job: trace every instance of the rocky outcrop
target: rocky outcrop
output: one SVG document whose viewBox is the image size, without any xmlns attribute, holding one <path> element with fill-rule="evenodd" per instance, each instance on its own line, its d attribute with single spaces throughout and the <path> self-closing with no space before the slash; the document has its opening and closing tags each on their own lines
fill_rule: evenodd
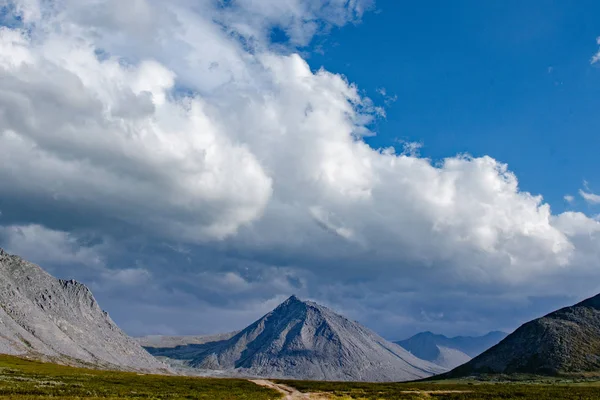
<svg viewBox="0 0 600 400">
<path fill-rule="evenodd" d="M 44 271 L 38 266 L 0 250 L 0 353 L 28 356 L 67 364 L 126 370 L 154 372 L 166 371 L 166 366 L 154 358 L 135 341 L 124 333 L 99 306 L 88 288 L 84 285 L 73 280 L 58 280 Z"/>
</svg>

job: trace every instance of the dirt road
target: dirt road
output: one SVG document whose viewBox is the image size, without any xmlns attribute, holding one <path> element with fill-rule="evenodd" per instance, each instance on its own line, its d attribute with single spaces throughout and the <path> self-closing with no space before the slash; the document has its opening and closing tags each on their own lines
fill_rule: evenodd
<svg viewBox="0 0 600 400">
<path fill-rule="evenodd" d="M 252 382 L 260 386 L 267 387 L 276 390 L 284 395 L 284 400 L 328 400 L 331 398 L 324 395 L 315 393 L 302 393 L 295 389 L 286 385 L 280 384 L 267 380 L 258 379 L 256 380 L 249 380 Z"/>
<path fill-rule="evenodd" d="M 332 400 L 336 398 L 335 396 L 322 393 L 302 393 L 295 389 L 286 385 L 280 384 L 267 380 L 259 379 L 250 381 L 260 386 L 267 387 L 276 390 L 284 395 L 283 400 Z M 401 394 L 415 394 L 423 398 L 428 399 L 432 397 L 432 395 L 447 394 L 470 393 L 470 391 L 452 390 L 404 390 L 397 392 Z"/>
</svg>

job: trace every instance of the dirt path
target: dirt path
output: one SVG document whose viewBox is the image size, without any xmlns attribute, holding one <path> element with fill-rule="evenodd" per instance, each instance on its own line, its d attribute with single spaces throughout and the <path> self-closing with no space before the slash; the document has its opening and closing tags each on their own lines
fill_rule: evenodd
<svg viewBox="0 0 600 400">
<path fill-rule="evenodd" d="M 322 393 L 302 393 L 292 387 L 267 380 L 259 379 L 250 381 L 258 385 L 276 390 L 284 395 L 283 400 L 331 400 L 335 398 Z M 422 391 L 418 390 L 406 390 L 398 392 L 402 394 L 415 394 L 420 395 L 419 398 L 428 399 L 432 397 L 431 395 L 446 394 L 471 393 L 471 391 L 451 390 L 426 390 Z"/>
<path fill-rule="evenodd" d="M 258 379 L 256 380 L 249 380 L 258 385 L 276 390 L 284 395 L 284 400 L 326 400 L 331 399 L 323 395 L 314 393 L 302 393 L 295 389 L 286 385 L 275 383 L 271 381 L 267 380 Z"/>
</svg>

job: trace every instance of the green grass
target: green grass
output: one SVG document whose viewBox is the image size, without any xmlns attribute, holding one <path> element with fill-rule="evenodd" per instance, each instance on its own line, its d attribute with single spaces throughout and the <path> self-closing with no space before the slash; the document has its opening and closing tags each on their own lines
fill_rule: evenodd
<svg viewBox="0 0 600 400">
<path fill-rule="evenodd" d="M 278 393 L 258 386 L 248 381 L 239 379 L 219 379 L 153 375 L 74 368 L 0 355 L 0 399 L 28 400 L 52 398 L 69 400 L 94 399 L 151 399 L 264 400 L 282 398 Z M 530 400 L 600 400 L 600 383 L 584 377 L 544 378 L 525 377 L 513 382 L 471 381 L 466 380 L 410 383 L 367 383 L 288 381 L 280 381 L 303 392 L 322 393 L 332 399 L 389 400 L 503 400 L 511 399 Z"/>
<path fill-rule="evenodd" d="M 250 400 L 262 400 L 277 399 L 281 397 L 277 392 L 263 388 L 245 380 L 233 379 L 217 379 L 151 375 L 142 375 L 134 373 L 104 371 L 67 367 L 54 364 L 36 362 L 9 356 L 0 355 L 0 399 L 28 400 L 49 398 L 70 400 L 79 399 L 190 399 L 225 400 L 241 399 Z"/>
<path fill-rule="evenodd" d="M 302 392 L 330 394 L 334 399 L 389 400 L 503 400 L 511 399 L 530 400 L 600 400 L 600 384 L 588 381 L 583 382 L 554 380 L 549 379 L 544 381 L 532 381 L 528 383 L 518 382 L 478 382 L 470 381 L 411 383 L 358 383 L 336 382 L 288 381 L 276 381 L 298 389 Z"/>
</svg>

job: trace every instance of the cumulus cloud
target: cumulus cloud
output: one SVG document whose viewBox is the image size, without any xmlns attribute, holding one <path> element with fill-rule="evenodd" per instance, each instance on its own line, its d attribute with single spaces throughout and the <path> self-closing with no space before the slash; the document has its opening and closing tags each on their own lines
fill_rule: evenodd
<svg viewBox="0 0 600 400">
<path fill-rule="evenodd" d="M 0 226 L 0 244 L 9 253 L 18 255 L 27 254 L 29 260 L 40 263 L 53 264 L 75 263 L 80 265 L 103 266 L 104 262 L 101 256 L 102 246 L 95 244 L 87 244 L 78 237 L 67 232 L 51 230 L 36 224 L 20 225 Z"/>
<path fill-rule="evenodd" d="M 148 282 L 151 278 L 151 272 L 141 266 L 120 268 L 109 268 L 105 255 L 112 246 L 104 241 L 70 232 L 49 229 L 43 226 L 35 224 L 17 225 L 0 226 L 0 245 L 11 254 L 26 256 L 27 260 L 41 265 L 50 272 L 60 274 L 60 278 L 65 278 L 67 273 L 72 275 L 68 278 L 80 277 L 94 288 L 105 290 L 109 286 L 116 289 L 126 286 L 136 286 Z"/>
<path fill-rule="evenodd" d="M 151 256 L 151 265 L 104 273 L 104 279 L 128 283 L 161 281 L 161 302 L 177 304 L 178 295 L 164 285 L 187 289 L 190 309 L 207 304 L 232 308 L 247 304 L 267 305 L 295 291 L 343 309 L 357 296 L 372 309 L 383 307 L 382 291 L 391 293 L 388 306 L 396 308 L 400 300 L 415 302 L 420 297 L 469 289 L 473 293 L 496 292 L 501 285 L 518 299 L 551 291 L 564 294 L 568 286 L 555 284 L 564 272 L 590 274 L 597 259 L 598 221 L 578 213 L 554 214 L 541 196 L 523 191 L 507 165 L 491 157 L 452 156 L 436 162 L 419 156 L 420 144 L 408 143 L 400 154 L 392 148 L 375 149 L 364 143 L 372 122 L 385 113 L 343 76 L 323 69 L 314 70 L 293 50 L 329 28 L 360 20 L 371 1 L 233 1 L 219 5 L 209 2 L 135 0 L 130 2 L 108 0 L 47 2 L 31 0 L 3 0 L 8 15 L 20 16 L 0 29 L 0 168 L 2 217 L 26 227 L 47 225 L 48 232 L 62 232 L 62 243 L 68 243 L 71 229 L 84 229 L 110 237 L 118 235 L 147 239 L 151 246 L 164 241 L 174 250 L 168 263 Z M 439 314 L 439 320 L 462 317 L 433 305 L 415 304 L 413 319 Z M 284 50 L 270 43 L 270 31 L 281 28 L 289 38 Z M 34 250 L 20 249 L 25 256 Z"/>
<path fill-rule="evenodd" d="M 265 0 L 258 2 L 250 0 L 236 0 L 229 2 L 225 2 L 220 14 L 221 18 L 228 28 L 248 38 L 257 40 L 258 44 L 265 44 L 268 35 L 273 27 L 281 29 L 286 33 L 292 45 L 307 46 L 315 35 L 334 27 L 339 27 L 351 22 L 358 22 L 366 11 L 372 8 L 375 0 L 335 0 L 324 2 L 320 0 L 293 0 L 289 1 Z"/>
<path fill-rule="evenodd" d="M 25 192 L 38 196 L 40 201 L 69 203 L 73 207 L 84 207 L 89 214 L 106 212 L 112 217 L 172 235 L 192 239 L 222 237 L 234 233 L 240 225 L 251 221 L 260 215 L 271 194 L 271 181 L 255 157 L 244 144 L 234 141 L 219 123 L 210 117 L 212 106 L 198 96 L 177 97 L 173 90 L 176 74 L 157 62 L 147 59 L 133 66 L 115 57 L 99 58 L 95 46 L 79 31 L 61 32 L 0 28 L 0 108 L 2 115 L 0 130 L 0 145 L 6 153 L 0 162 L 0 177 L 16 198 Z"/>
</svg>

